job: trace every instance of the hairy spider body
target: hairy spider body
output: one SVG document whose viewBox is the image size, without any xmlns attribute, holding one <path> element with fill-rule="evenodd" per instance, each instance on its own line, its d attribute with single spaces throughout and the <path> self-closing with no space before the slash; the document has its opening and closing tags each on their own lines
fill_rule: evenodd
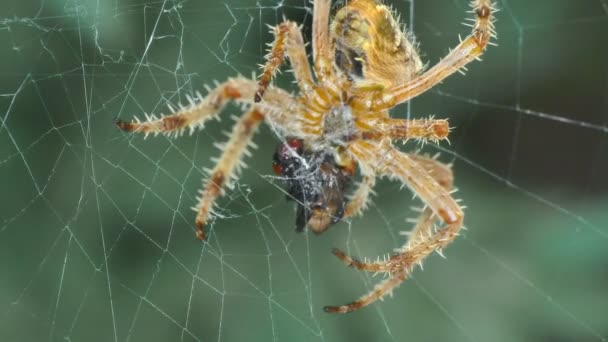
<svg viewBox="0 0 608 342">
<path fill-rule="evenodd" d="M 365 85 L 386 88 L 393 85 L 405 83 L 417 75 L 422 71 L 423 66 L 415 46 L 402 30 L 398 19 L 394 17 L 390 8 L 375 1 L 352 1 L 338 11 L 331 25 L 332 44 L 336 55 L 335 59 L 336 65 L 361 87 Z"/>
<path fill-rule="evenodd" d="M 254 146 L 251 140 L 261 122 L 265 121 L 283 138 L 289 137 L 286 151 L 283 144 L 275 156 L 275 171 L 284 176 L 296 176 L 288 184 L 288 193 L 299 203 L 298 227 L 306 225 L 316 232 L 322 232 L 339 219 L 353 217 L 365 209 L 377 175 L 397 180 L 414 192 L 425 204 L 405 244 L 386 260 L 371 263 L 357 261 L 336 248 L 333 253 L 347 265 L 362 271 L 385 273 L 389 276 L 368 293 L 352 303 L 324 308 L 328 312 L 347 313 L 365 306 L 389 293 L 408 277 L 413 268 L 434 251 L 439 253 L 458 236 L 464 217 L 463 209 L 451 195 L 453 179 L 450 167 L 424 156 L 402 152 L 393 146 L 393 141 L 413 139 L 436 142 L 447 138 L 450 129 L 446 120 L 426 119 L 396 119 L 389 116 L 390 109 L 425 92 L 481 55 L 494 35 L 492 0 L 474 0 L 470 3 L 475 17 L 471 34 L 464 39 L 437 64 L 424 72 L 417 50 L 389 9 L 378 0 L 350 0 L 338 11 L 330 25 L 330 0 L 313 0 L 312 54 L 313 68 L 309 63 L 303 38 L 297 24 L 287 20 L 274 28 L 275 38 L 259 81 L 239 77 L 230 79 L 194 99 L 188 98 L 190 104 L 167 116 L 147 116 L 147 121 L 115 122 L 124 131 L 173 135 L 178 136 L 187 128 L 192 132 L 217 115 L 229 100 L 241 102 L 248 110 L 237 122 L 227 143 L 219 145 L 222 155 L 206 179 L 196 211 L 196 237 L 205 239 L 204 227 L 213 216 L 213 208 L 217 199 L 236 177 L 243 164 L 242 157 L 249 154 L 248 147 Z M 269 86 L 273 75 L 288 57 L 299 91 L 296 95 Z M 344 195 L 357 169 L 363 178 L 346 202 Z M 299 174 L 301 184 L 294 183 Z M 290 157 L 289 148 L 295 149 Z"/>
</svg>

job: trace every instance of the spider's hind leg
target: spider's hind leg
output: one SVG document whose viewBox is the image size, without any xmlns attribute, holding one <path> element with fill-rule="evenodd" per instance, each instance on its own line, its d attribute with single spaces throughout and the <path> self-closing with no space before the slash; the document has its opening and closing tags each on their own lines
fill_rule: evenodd
<svg viewBox="0 0 608 342">
<path fill-rule="evenodd" d="M 365 271 L 377 273 L 382 272 L 389 273 L 390 277 L 377 285 L 374 289 L 357 300 L 345 305 L 324 307 L 325 311 L 331 313 L 345 313 L 353 311 L 370 304 L 386 295 L 406 279 L 413 266 L 420 263 L 433 251 L 440 253 L 442 249 L 455 239 L 462 225 L 463 215 L 461 208 L 452 198 L 448 192 L 453 182 L 453 177 L 449 167 L 439 163 L 430 158 L 414 155 L 407 155 L 389 147 L 382 168 L 384 173 L 399 179 L 410 187 L 429 206 L 424 209 L 407 243 L 394 255 L 386 261 L 371 263 L 361 262 L 350 257 L 340 250 L 335 249 L 334 254 L 347 265 Z M 435 222 L 441 219 L 445 225 L 435 230 Z M 362 156 L 374 150 L 363 148 L 359 152 Z"/>
<path fill-rule="evenodd" d="M 413 219 L 415 224 L 414 228 L 406 234 L 410 237 L 407 242 L 402 248 L 398 249 L 400 253 L 410 248 L 416 243 L 421 241 L 433 233 L 434 224 L 438 219 L 431 208 L 427 207 L 420 210 L 420 214 L 417 219 Z M 415 154 L 408 154 L 408 156 L 427 171 L 441 186 L 447 190 L 451 190 L 453 183 L 453 174 L 449 166 L 439 162 L 433 158 Z M 375 273 L 379 273 L 390 272 L 390 260 L 382 262 L 363 262 L 349 256 L 340 249 L 335 248 L 331 251 L 334 255 L 348 266 L 364 271 Z M 350 210 L 354 212 L 363 199 L 363 196 L 358 200 L 356 195 L 349 204 Z M 356 193 L 367 190 L 365 179 Z M 375 178 L 371 179 L 375 182 Z"/>
</svg>

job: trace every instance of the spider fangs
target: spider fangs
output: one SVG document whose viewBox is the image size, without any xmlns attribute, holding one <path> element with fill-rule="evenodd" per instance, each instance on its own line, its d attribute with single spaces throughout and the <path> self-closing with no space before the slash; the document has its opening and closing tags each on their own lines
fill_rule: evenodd
<svg viewBox="0 0 608 342">
<path fill-rule="evenodd" d="M 228 101 L 239 101 L 247 110 L 237 121 L 227 143 L 218 145 L 222 153 L 214 168 L 209 171 L 196 207 L 196 237 L 202 240 L 207 239 L 204 229 L 213 217 L 216 201 L 235 180 L 252 143 L 252 137 L 262 121 L 269 124 L 286 140 L 277 149 L 274 160 L 275 171 L 287 178 L 288 192 L 298 203 L 297 228 L 301 230 L 306 225 L 318 234 L 341 218 L 353 217 L 365 209 L 377 176 L 388 177 L 407 187 L 420 198 L 424 205 L 404 245 L 385 261 L 361 262 L 336 249 L 333 254 L 347 265 L 361 271 L 388 275 L 374 289 L 353 302 L 343 305 L 325 307 L 325 311 L 335 313 L 351 312 L 370 304 L 390 293 L 408 277 L 413 268 L 434 252 L 440 252 L 458 236 L 464 220 L 463 208 L 451 194 L 453 176 L 450 167 L 431 158 L 401 151 L 393 145 L 393 141 L 421 140 L 436 141 L 448 138 L 449 128 L 447 120 L 391 118 L 388 110 L 425 92 L 481 56 L 495 34 L 492 0 L 471 0 L 472 32 L 434 66 L 425 71 L 416 48 L 393 15 L 392 11 L 379 0 L 349 0 L 336 13 L 330 24 L 331 0 L 313 0 L 312 29 L 312 69 L 302 34 L 295 22 L 285 21 L 274 28 L 275 39 L 267 58 L 263 73 L 258 81 L 240 76 L 217 84 L 204 96 L 198 94 L 196 99 L 188 98 L 190 105 L 181 107 L 170 115 L 158 117 L 151 115 L 144 121 L 116 121 L 117 126 L 125 131 L 179 136 L 187 129 L 193 132 L 218 115 Z M 295 95 L 269 84 L 274 74 L 288 58 L 299 90 Z M 362 179 L 347 201 L 344 196 L 356 170 Z"/>
</svg>

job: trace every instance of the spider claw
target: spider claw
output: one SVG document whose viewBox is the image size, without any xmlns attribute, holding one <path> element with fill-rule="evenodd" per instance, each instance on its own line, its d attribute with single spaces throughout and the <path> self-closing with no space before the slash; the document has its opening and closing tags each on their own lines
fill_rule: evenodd
<svg viewBox="0 0 608 342">
<path fill-rule="evenodd" d="M 123 131 L 127 132 L 131 132 L 134 130 L 134 126 L 133 124 L 122 120 L 118 118 L 117 117 L 114 121 L 114 123 L 117 127 Z"/>
<path fill-rule="evenodd" d="M 350 304 L 339 306 L 324 306 L 323 310 L 328 313 L 343 313 L 341 314 L 348 313 L 354 311 L 360 307 L 352 307 L 353 304 L 356 304 L 354 303 L 350 303 Z"/>
<path fill-rule="evenodd" d="M 332 254 L 333 254 L 337 257 L 342 260 L 345 258 L 346 258 L 346 254 L 344 252 L 337 248 L 332 248 Z"/>
<path fill-rule="evenodd" d="M 204 224 L 200 222 L 197 222 L 195 234 L 196 234 L 196 238 L 200 241 L 207 241 L 207 237 L 208 238 L 204 231 Z"/>
</svg>

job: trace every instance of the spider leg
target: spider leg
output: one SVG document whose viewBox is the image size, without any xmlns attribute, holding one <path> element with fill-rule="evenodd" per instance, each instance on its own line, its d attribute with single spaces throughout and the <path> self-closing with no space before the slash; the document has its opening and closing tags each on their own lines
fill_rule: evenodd
<svg viewBox="0 0 608 342">
<path fill-rule="evenodd" d="M 362 130 L 361 137 L 362 139 L 378 140 L 386 138 L 404 140 L 414 139 L 423 140 L 428 140 L 436 142 L 447 138 L 450 128 L 447 120 L 425 119 L 415 119 L 411 120 L 403 119 L 384 118 L 372 117 L 358 117 L 356 120 L 357 126 Z"/>
<path fill-rule="evenodd" d="M 313 0 L 313 22 L 312 26 L 313 46 L 313 56 L 315 72 L 318 79 L 322 81 L 329 79 L 333 74 L 333 52 L 330 44 L 329 29 L 329 18 L 331 6 L 331 0 Z"/>
<path fill-rule="evenodd" d="M 371 144 L 368 142 L 360 141 L 355 143 L 351 144 L 350 150 L 356 158 L 359 163 L 372 163 L 375 167 L 378 173 L 397 179 L 407 186 L 447 224 L 451 225 L 462 221 L 463 213 L 460 207 L 452 197 L 449 192 L 437 182 L 429 172 L 408 155 L 399 151 L 393 147 L 387 142 L 381 142 L 382 146 Z M 368 159 L 360 159 L 364 157 Z"/>
<path fill-rule="evenodd" d="M 264 120 L 264 115 L 256 109 L 252 109 L 242 116 L 233 128 L 231 137 L 227 143 L 220 148 L 224 151 L 213 170 L 211 170 L 209 178 L 201 191 L 201 195 L 198 206 L 194 208 L 198 213 L 196 219 L 196 235 L 199 240 L 205 240 L 206 236 L 204 232 L 204 227 L 208 220 L 213 206 L 217 198 L 223 194 L 223 186 L 228 184 L 236 174 L 240 168 L 244 166 L 241 160 L 244 154 L 248 154 L 247 150 L 247 146 L 251 144 L 251 140 L 259 125 Z"/>
<path fill-rule="evenodd" d="M 476 16 L 474 21 L 472 33 L 468 37 L 463 40 L 437 64 L 427 71 L 404 84 L 396 86 L 384 91 L 379 91 L 373 100 L 365 99 L 358 99 L 352 103 L 353 108 L 358 108 L 376 111 L 392 108 L 398 104 L 403 103 L 422 93 L 430 89 L 452 74 L 464 68 L 467 64 L 480 57 L 486 48 L 491 38 L 495 37 L 494 24 L 493 26 L 494 18 L 493 14 L 495 10 L 491 0 L 472 0 L 471 5 L 472 9 Z"/>
<path fill-rule="evenodd" d="M 399 254 L 413 248 L 417 244 L 422 242 L 434 233 L 435 223 L 437 220 L 437 216 L 430 207 L 423 208 L 419 217 L 414 221 L 416 225 L 413 230 L 409 233 L 409 237 L 406 244 L 402 247 L 396 250 Z M 450 165 L 446 165 L 437 161 L 436 159 L 426 156 L 414 154 L 408 154 L 408 156 L 427 171 L 435 180 L 439 184 L 448 191 L 452 190 L 453 182 L 453 173 Z"/>
<path fill-rule="evenodd" d="M 372 172 L 363 176 L 363 178 L 356 191 L 354 192 L 349 201 L 346 205 L 344 214 L 343 218 L 349 218 L 360 214 L 367 206 L 368 200 L 370 195 L 373 191 L 373 187 L 375 186 L 376 179 Z"/>
<path fill-rule="evenodd" d="M 117 119 L 115 123 L 121 130 L 129 132 L 140 132 L 146 135 L 151 134 L 180 135 L 188 127 L 191 134 L 197 128 L 202 128 L 207 120 L 217 117 L 217 115 L 230 100 L 235 100 L 249 104 L 253 104 L 252 100 L 257 87 L 256 81 L 242 77 L 229 79 L 210 90 L 205 97 L 199 94 L 197 100 L 190 99 L 190 104 L 175 111 L 171 108 L 174 113 L 158 118 L 154 115 L 147 116 L 147 121 L 140 121 L 137 117 L 134 121 L 128 122 Z M 281 115 L 288 110 L 282 109 L 295 105 L 291 96 L 284 91 L 274 88 L 270 88 L 265 105 L 256 105 L 262 108 L 268 113 L 270 117 L 280 125 L 286 121 Z"/>
<path fill-rule="evenodd" d="M 410 233 L 408 231 L 409 238 L 404 247 L 398 249 L 399 252 L 403 252 L 430 235 L 433 227 L 433 223 L 438 219 L 430 208 L 425 208 L 416 220 L 416 224 Z M 391 266 L 393 258 L 384 261 L 370 262 L 365 262 L 351 257 L 341 250 L 337 248 L 332 249 L 332 253 L 347 266 L 362 271 L 370 272 L 375 274 L 380 273 L 388 273 L 392 272 Z"/>
<path fill-rule="evenodd" d="M 323 309 L 329 313 L 346 313 L 354 311 L 370 304 L 390 293 L 406 279 L 409 274 L 409 270 L 400 269 L 390 274 L 390 277 L 377 284 L 374 289 L 357 300 L 348 304 L 339 306 L 327 306 Z M 416 243 L 420 242 L 425 238 L 429 236 L 432 231 L 436 217 L 430 208 L 425 208 L 418 219 L 418 223 L 412 231 L 409 239 L 404 249 L 409 249 L 414 247 Z M 359 270 L 377 273 L 389 272 L 386 267 L 386 262 L 382 263 L 367 263 L 359 261 L 348 256 L 343 252 L 335 248 L 332 252 L 347 265 L 355 268 Z"/>
<path fill-rule="evenodd" d="M 452 189 L 453 185 L 453 173 L 451 169 L 451 165 L 447 165 L 437 161 L 435 157 L 431 157 L 423 155 L 408 153 L 407 156 L 414 161 L 426 171 L 441 186 L 448 191 Z"/>
<path fill-rule="evenodd" d="M 374 302 L 379 299 L 382 299 L 386 294 L 390 292 L 407 278 L 408 273 L 403 270 L 394 274 L 391 277 L 384 280 L 376 285 L 373 290 L 356 301 L 342 306 L 328 306 L 324 307 L 324 311 L 331 313 L 348 313 L 357 310 Z"/>
<path fill-rule="evenodd" d="M 367 170 L 362 168 L 363 178 L 356 191 L 355 191 L 346 205 L 343 218 L 349 218 L 360 214 L 366 208 L 369 197 L 373 192 L 373 188 L 375 185 L 376 179 L 372 170 Z M 421 166 L 442 186 L 449 191 L 452 187 L 453 181 L 453 175 L 450 167 L 439 162 L 433 158 L 416 154 L 408 154 L 408 156 Z M 423 221 L 423 213 L 418 221 Z M 434 120 L 437 121 L 444 121 L 442 120 Z"/>
<path fill-rule="evenodd" d="M 274 74 L 283 63 L 286 56 L 290 59 L 293 73 L 302 93 L 308 93 L 312 88 L 314 84 L 310 65 L 308 61 L 305 49 L 305 44 L 301 32 L 296 23 L 289 21 L 285 21 L 274 28 L 275 39 L 272 48 L 267 56 L 267 61 L 259 81 L 257 90 L 254 99 L 256 103 L 261 101 L 268 86 Z"/>
<path fill-rule="evenodd" d="M 447 189 L 441 186 L 439 182 L 432 177 L 426 169 L 407 155 L 389 146 L 380 147 L 380 151 L 372 145 L 362 142 L 353 144 L 352 153 L 361 163 L 361 157 L 370 157 L 374 155 L 384 156 L 382 160 L 374 159 L 367 160 L 378 165 L 378 171 L 388 176 L 397 178 L 409 187 L 428 205 L 428 209 L 423 211 L 422 217 L 414 231 L 414 235 L 401 251 L 384 263 L 367 264 L 359 262 L 350 258 L 340 251 L 333 251 L 339 258 L 349 265 L 367 271 L 391 273 L 391 277 L 377 285 L 373 290 L 356 301 L 342 306 L 331 306 L 325 307 L 325 312 L 336 313 L 344 313 L 351 312 L 374 302 L 389 293 L 405 279 L 413 267 L 434 251 L 440 251 L 456 238 L 461 227 L 464 214 L 460 207 L 450 195 Z M 433 224 L 435 215 L 443 221 L 445 225 L 433 233 Z M 452 183 L 443 181 L 446 185 Z"/>
<path fill-rule="evenodd" d="M 447 190 L 451 190 L 453 183 L 453 174 L 449 166 L 441 163 L 434 159 L 429 157 L 415 154 L 408 154 L 408 156 L 425 169 L 441 186 Z M 431 208 L 425 207 L 421 212 L 420 216 L 415 220 L 416 226 L 408 233 L 409 237 L 407 242 L 403 247 L 398 249 L 399 253 L 411 248 L 416 243 L 431 235 L 434 226 L 433 223 L 438 219 Z M 375 273 L 385 273 L 390 272 L 390 261 L 378 262 L 363 262 L 349 256 L 339 249 L 335 248 L 331 251 L 334 255 L 348 266 L 364 271 Z"/>
</svg>

